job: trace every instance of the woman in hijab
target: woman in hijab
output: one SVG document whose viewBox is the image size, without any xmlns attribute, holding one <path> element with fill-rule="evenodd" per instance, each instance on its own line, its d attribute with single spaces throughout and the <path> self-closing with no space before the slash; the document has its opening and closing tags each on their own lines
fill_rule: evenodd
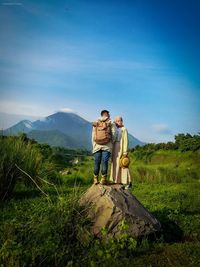
<svg viewBox="0 0 200 267">
<path fill-rule="evenodd" d="M 113 145 L 112 156 L 112 160 L 111 169 L 110 180 L 114 182 L 115 183 L 127 185 L 125 187 L 125 189 L 127 189 L 131 188 L 131 180 L 129 168 L 127 166 L 126 168 L 120 167 L 120 158 L 123 156 L 127 156 L 128 154 L 128 132 L 126 128 L 124 126 L 122 117 L 119 116 L 115 117 L 116 132 L 116 136 L 115 141 Z"/>
</svg>

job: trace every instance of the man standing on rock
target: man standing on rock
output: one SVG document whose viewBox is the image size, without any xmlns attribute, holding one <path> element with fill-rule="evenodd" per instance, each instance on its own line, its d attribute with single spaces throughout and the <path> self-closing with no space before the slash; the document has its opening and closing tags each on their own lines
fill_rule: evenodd
<svg viewBox="0 0 200 267">
<path fill-rule="evenodd" d="M 93 152 L 92 150 L 94 157 L 94 184 L 98 184 L 99 182 L 99 178 L 100 166 L 101 164 L 101 172 L 102 176 L 100 182 L 100 183 L 105 185 L 107 182 L 108 163 L 111 155 L 113 143 L 115 138 L 116 128 L 115 124 L 111 121 L 109 111 L 105 110 L 101 110 L 101 117 L 93 123 L 92 138 Z"/>
</svg>

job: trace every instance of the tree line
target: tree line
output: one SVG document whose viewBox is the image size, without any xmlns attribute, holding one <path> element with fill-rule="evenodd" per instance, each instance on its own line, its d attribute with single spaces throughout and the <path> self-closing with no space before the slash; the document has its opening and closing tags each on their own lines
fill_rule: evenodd
<svg viewBox="0 0 200 267">
<path fill-rule="evenodd" d="M 199 133 L 196 135 L 192 135 L 188 133 L 184 134 L 185 133 L 180 133 L 176 135 L 175 136 L 175 140 L 173 143 L 172 141 L 165 143 L 164 142 L 158 143 L 150 143 L 146 144 L 143 146 L 138 145 L 134 148 L 130 150 L 132 151 L 149 151 L 166 150 L 180 150 L 181 152 L 190 151 L 196 151 L 200 149 L 200 133 Z"/>
</svg>

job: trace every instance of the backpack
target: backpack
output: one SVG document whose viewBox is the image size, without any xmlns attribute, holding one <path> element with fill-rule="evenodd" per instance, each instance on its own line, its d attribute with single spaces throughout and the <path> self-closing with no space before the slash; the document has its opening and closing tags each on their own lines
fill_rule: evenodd
<svg viewBox="0 0 200 267">
<path fill-rule="evenodd" d="M 105 121 L 97 120 L 99 121 L 93 122 L 93 127 L 95 127 L 94 137 L 94 141 L 98 144 L 101 145 L 105 145 L 111 141 L 111 123 L 110 119 L 108 122 L 107 120 Z"/>
</svg>

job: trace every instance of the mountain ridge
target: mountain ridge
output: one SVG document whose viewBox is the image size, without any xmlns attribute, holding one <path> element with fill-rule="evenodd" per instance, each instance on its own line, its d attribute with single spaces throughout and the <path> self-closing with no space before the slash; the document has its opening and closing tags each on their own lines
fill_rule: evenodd
<svg viewBox="0 0 200 267">
<path fill-rule="evenodd" d="M 72 148 L 76 149 L 78 148 L 90 150 L 92 149 L 91 138 L 92 127 L 92 123 L 84 119 L 80 116 L 74 113 L 70 112 L 63 112 L 59 111 L 46 117 L 42 119 L 31 122 L 30 120 L 23 120 L 19 122 L 11 127 L 2 132 L 6 135 L 16 135 L 20 133 L 26 133 L 28 137 L 34 139 L 40 143 L 47 143 L 52 146 L 62 146 L 68 148 Z M 132 148 L 137 145 L 144 145 L 144 143 L 129 133 L 129 147 Z"/>
</svg>

